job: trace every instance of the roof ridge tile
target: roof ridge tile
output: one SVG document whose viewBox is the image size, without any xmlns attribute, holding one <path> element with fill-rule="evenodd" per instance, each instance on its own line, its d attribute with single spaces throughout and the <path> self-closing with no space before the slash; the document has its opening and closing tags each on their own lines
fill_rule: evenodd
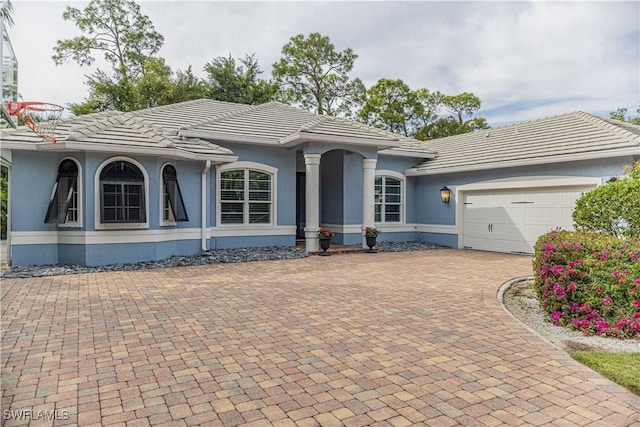
<svg viewBox="0 0 640 427">
<path fill-rule="evenodd" d="M 142 135 L 148 137 L 163 146 L 168 147 L 173 145 L 172 137 L 164 133 L 160 130 L 156 128 L 155 124 L 146 119 L 138 117 L 134 115 L 129 115 L 131 116 L 124 117 L 120 124 L 127 125 L 134 129 L 138 130 Z"/>
<path fill-rule="evenodd" d="M 640 126 L 625 122 L 619 122 L 629 125 L 638 127 L 638 134 L 634 134 L 634 133 L 617 124 L 614 120 L 610 120 L 587 113 L 582 111 L 578 111 L 574 113 L 583 120 L 590 122 L 597 126 L 606 130 L 612 131 L 631 140 L 637 140 L 640 144 Z"/>
<path fill-rule="evenodd" d="M 308 121 L 302 123 L 302 124 L 298 130 L 300 132 L 309 132 L 313 130 L 316 126 L 329 120 L 331 118 L 328 116 L 318 115 L 318 116 Z"/>
<path fill-rule="evenodd" d="M 214 123 L 219 121 L 225 119 L 237 116 L 261 109 L 274 102 L 270 102 L 268 103 L 251 105 L 246 103 L 246 108 L 242 108 L 234 111 L 230 111 L 220 114 L 209 117 L 205 119 L 194 121 L 179 127 L 177 131 L 183 130 L 187 130 L 194 127 L 201 126 Z M 224 101 L 219 101 L 211 100 L 217 102 L 222 102 Z"/>
<path fill-rule="evenodd" d="M 82 137 L 91 135 L 106 129 L 115 124 L 122 124 L 122 116 L 128 113 L 117 112 L 119 113 L 113 113 L 100 117 L 96 120 L 85 121 L 84 123 L 72 124 L 69 129 L 69 135 L 64 139 L 72 141 L 76 140 Z"/>
</svg>

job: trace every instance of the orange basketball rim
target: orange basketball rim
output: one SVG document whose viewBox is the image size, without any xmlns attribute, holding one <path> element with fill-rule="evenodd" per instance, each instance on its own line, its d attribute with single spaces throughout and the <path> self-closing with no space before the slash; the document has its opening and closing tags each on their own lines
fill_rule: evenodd
<svg viewBox="0 0 640 427">
<path fill-rule="evenodd" d="M 64 109 L 64 107 L 55 104 L 43 102 L 22 102 L 12 101 L 8 103 L 8 110 L 10 115 L 15 115 L 20 120 L 37 135 L 43 139 L 53 143 L 57 142 L 54 136 L 55 129 Z"/>
</svg>

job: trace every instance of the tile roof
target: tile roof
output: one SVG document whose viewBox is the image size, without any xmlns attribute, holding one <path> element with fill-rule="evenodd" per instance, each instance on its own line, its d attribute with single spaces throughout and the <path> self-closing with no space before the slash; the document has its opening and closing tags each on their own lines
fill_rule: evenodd
<svg viewBox="0 0 640 427">
<path fill-rule="evenodd" d="M 106 146 L 123 147 L 169 148 L 194 154 L 233 155 L 231 151 L 217 144 L 231 141 L 280 146 L 287 141 L 291 144 L 301 143 L 310 138 L 330 142 L 334 138 L 341 138 L 341 142 L 356 144 L 363 143 L 398 153 L 413 152 L 424 158 L 434 156 L 425 143 L 346 119 L 318 115 L 278 102 L 273 102 L 257 105 L 246 105 L 203 99 L 129 112 L 104 112 L 62 119 L 57 126 L 55 136 L 59 143 L 94 143 Z M 37 143 L 43 141 L 25 128 L 3 130 L 1 136 L 3 141 Z M 198 137 L 187 137 L 197 133 Z"/>
<path fill-rule="evenodd" d="M 162 154 L 195 159 L 210 156 L 221 158 L 228 156 L 230 160 L 234 159 L 233 154 L 230 150 L 215 144 L 202 140 L 180 138 L 176 132 L 166 132 L 164 128 L 152 122 L 139 117 L 132 113 L 112 112 L 103 112 L 73 117 L 61 120 L 56 127 L 55 137 L 59 144 L 43 143 L 42 139 L 25 127 L 20 127 L 16 129 L 3 129 L 0 134 L 3 144 L 12 143 L 24 143 L 28 146 L 32 144 L 38 148 L 52 150 L 70 148 L 80 143 L 86 149 L 93 147 L 101 151 L 118 152 L 124 149 L 144 150 L 152 154 L 154 150 L 163 149 Z"/>
<path fill-rule="evenodd" d="M 497 128 L 432 140 L 427 145 L 438 153 L 435 159 L 425 161 L 412 170 L 412 174 L 429 174 L 448 173 L 469 170 L 478 170 L 528 164 L 536 164 L 567 160 L 571 155 L 575 158 L 598 158 L 606 156 L 640 154 L 640 126 L 615 120 L 601 118 L 581 111 Z"/>
<path fill-rule="evenodd" d="M 292 140 L 298 143 L 304 142 L 305 138 L 312 137 L 316 140 L 325 138 L 329 142 L 334 138 L 342 138 L 343 142 L 356 144 L 366 141 L 370 144 L 396 151 L 415 151 L 423 153 L 425 157 L 431 157 L 433 153 L 423 142 L 344 118 L 320 115 L 302 110 L 283 103 L 275 101 L 253 106 L 244 106 L 245 108 L 227 112 L 196 123 L 192 122 L 181 127 L 183 131 L 199 132 L 214 139 L 232 138 L 237 141 L 243 138 L 256 142 L 260 141 L 268 145 L 282 145 Z M 193 101 L 205 104 L 215 104 L 219 102 L 208 100 Z"/>
<path fill-rule="evenodd" d="M 231 161 L 235 159 L 231 150 L 220 146 L 230 141 L 272 146 L 291 146 L 311 140 L 377 146 L 381 154 L 398 154 L 422 158 L 423 162 L 409 172 L 413 174 L 433 174 L 560 161 L 570 155 L 588 158 L 615 154 L 623 150 L 640 154 L 640 126 L 577 112 L 487 130 L 428 141 L 419 141 L 343 118 L 317 115 L 279 102 L 273 102 L 257 105 L 247 105 L 202 99 L 125 113 L 117 112 L 104 112 L 73 117 L 61 120 L 56 130 L 59 147 L 47 147 L 48 143 L 39 145 L 38 149 L 64 149 L 80 143 L 85 150 L 94 143 L 97 150 L 116 151 L 124 149 L 143 150 L 151 155 L 156 149 L 158 154 L 200 159 L 210 156 Z M 41 139 L 25 128 L 5 129 L 0 132 L 2 143 L 42 143 Z"/>
</svg>

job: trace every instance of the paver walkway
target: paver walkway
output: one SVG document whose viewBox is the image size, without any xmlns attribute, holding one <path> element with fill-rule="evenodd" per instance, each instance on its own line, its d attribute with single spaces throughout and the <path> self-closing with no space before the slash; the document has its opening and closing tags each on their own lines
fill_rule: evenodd
<svg viewBox="0 0 640 427">
<path fill-rule="evenodd" d="M 571 359 L 568 355 L 535 337 L 500 309 L 495 297 L 499 285 L 509 279 L 531 274 L 531 258 L 469 251 L 436 250 L 404 253 L 354 254 L 296 260 L 9 280 L 2 282 L 2 416 L 5 426 L 27 424 L 29 416 L 42 418 L 31 425 L 119 425 L 134 426 L 279 425 L 322 426 L 391 425 L 574 425 L 613 426 L 640 425 L 640 398 Z M 54 416 L 59 420 L 46 422 L 41 419 Z"/>
</svg>

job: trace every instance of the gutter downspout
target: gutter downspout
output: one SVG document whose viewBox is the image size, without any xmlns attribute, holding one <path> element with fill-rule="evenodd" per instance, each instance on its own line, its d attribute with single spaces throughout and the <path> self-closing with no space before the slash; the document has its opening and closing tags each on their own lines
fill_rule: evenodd
<svg viewBox="0 0 640 427">
<path fill-rule="evenodd" d="M 209 171 L 211 167 L 211 161 L 207 160 L 204 168 L 201 175 L 201 248 L 203 252 L 207 250 L 206 235 L 207 227 L 207 191 L 206 178 Z"/>
</svg>

